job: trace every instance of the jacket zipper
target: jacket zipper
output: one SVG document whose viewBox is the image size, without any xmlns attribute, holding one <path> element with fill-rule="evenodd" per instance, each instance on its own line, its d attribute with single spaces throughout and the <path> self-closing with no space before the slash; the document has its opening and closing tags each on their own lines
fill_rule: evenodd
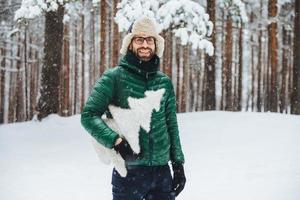
<svg viewBox="0 0 300 200">
<path fill-rule="evenodd" d="M 152 133 L 150 132 L 148 133 L 149 137 L 148 135 L 149 139 L 149 164 L 148 162 L 149 166 L 152 166 L 153 148 L 153 142 Z M 148 85 L 149 73 L 147 71 L 146 76 L 146 90 L 150 89 L 148 87 Z"/>
</svg>

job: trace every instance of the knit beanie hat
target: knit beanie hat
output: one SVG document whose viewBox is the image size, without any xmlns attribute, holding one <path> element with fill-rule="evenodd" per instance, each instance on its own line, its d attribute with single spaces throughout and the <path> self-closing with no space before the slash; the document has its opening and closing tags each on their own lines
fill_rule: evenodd
<svg viewBox="0 0 300 200">
<path fill-rule="evenodd" d="M 164 49 L 164 40 L 158 33 L 156 29 L 157 29 L 157 25 L 155 21 L 151 18 L 146 16 L 143 16 L 134 22 L 131 29 L 128 34 L 124 37 L 122 44 L 122 46 L 120 52 L 121 54 L 126 55 L 128 48 L 134 36 L 140 34 L 145 34 L 145 35 L 154 37 L 156 41 L 156 52 L 155 52 L 158 57 L 162 57 Z"/>
</svg>

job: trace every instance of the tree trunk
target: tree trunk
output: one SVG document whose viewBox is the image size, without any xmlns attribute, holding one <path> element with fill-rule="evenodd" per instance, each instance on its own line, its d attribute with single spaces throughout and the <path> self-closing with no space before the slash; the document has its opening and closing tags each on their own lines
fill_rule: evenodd
<svg viewBox="0 0 300 200">
<path fill-rule="evenodd" d="M 105 46 L 106 40 L 106 27 L 107 15 L 106 10 L 107 4 L 106 6 L 106 1 L 101 1 L 101 14 L 100 12 L 101 18 L 100 16 L 101 22 L 100 21 L 101 26 L 100 41 L 100 74 L 104 74 L 103 73 L 107 67 L 106 64 L 106 50 Z"/>
<path fill-rule="evenodd" d="M 41 95 L 38 104 L 38 119 L 40 120 L 52 113 L 58 113 L 59 107 L 59 89 L 60 85 L 59 74 L 61 67 L 61 61 L 63 38 L 63 18 L 64 10 L 63 6 L 59 6 L 58 10 L 54 12 L 53 11 L 45 13 L 45 32 L 44 55 L 44 60 L 42 70 L 40 94 Z"/>
<path fill-rule="evenodd" d="M 0 124 L 4 123 L 4 109 L 5 103 L 4 105 L 5 97 L 5 91 L 4 93 L 5 87 L 5 78 L 6 60 L 6 43 L 4 40 L 3 45 L 4 46 L 0 48 L 0 55 L 3 56 L 3 57 L 0 64 L 1 67 L 0 72 Z"/>
<path fill-rule="evenodd" d="M 255 90 L 255 69 L 256 71 L 255 64 L 255 59 L 254 61 L 255 57 L 254 55 L 255 49 L 255 45 L 252 45 L 251 52 L 251 111 L 254 111 Z M 253 36 L 252 34 L 251 39 L 252 43 L 254 43 Z"/>
<path fill-rule="evenodd" d="M 206 110 L 206 107 L 205 109 L 207 98 L 206 100 L 206 96 L 205 92 L 206 94 L 207 82 L 207 72 L 208 68 L 206 67 L 206 63 L 205 63 L 202 69 L 203 73 L 202 72 L 201 83 L 201 87 L 202 85 L 201 90 L 202 90 L 201 93 L 202 99 L 201 106 L 201 110 Z M 202 53 L 201 56 L 200 60 L 202 59 L 203 55 Z M 204 59 L 206 59 L 205 56 L 206 56 L 204 53 Z"/>
<path fill-rule="evenodd" d="M 226 79 L 225 83 L 226 93 L 226 103 L 225 110 L 233 110 L 232 93 L 232 22 L 230 18 L 227 18 L 226 25 L 226 33 L 225 52 L 225 75 Z"/>
<path fill-rule="evenodd" d="M 194 111 L 194 96 L 195 92 L 194 87 L 194 80 L 195 82 L 194 76 L 195 78 L 194 74 L 197 72 L 193 69 L 195 68 L 190 68 L 189 75 L 189 88 L 190 88 L 189 92 L 190 90 L 189 94 L 190 92 L 189 97 L 190 97 L 189 104 L 190 106 L 188 111 L 190 112 Z"/>
<path fill-rule="evenodd" d="M 270 101 L 272 101 L 269 99 L 273 98 L 271 96 L 271 86 L 270 77 L 271 71 L 269 63 L 267 63 L 267 66 L 265 72 L 266 76 L 265 74 L 265 84 L 264 82 L 265 88 L 265 96 L 264 111 L 270 111 L 270 107 L 271 105 Z M 268 52 L 268 54 L 267 57 L 269 54 Z M 268 59 L 269 61 L 269 58 Z"/>
<path fill-rule="evenodd" d="M 182 73 L 180 72 L 181 66 L 181 59 L 180 59 L 182 54 L 181 53 L 181 48 L 182 50 L 181 46 L 177 40 L 176 49 L 176 61 L 177 71 L 177 75 L 176 79 L 177 77 L 176 92 L 177 109 L 177 112 L 181 112 L 181 83 L 180 85 L 181 81 L 180 74 Z"/>
<path fill-rule="evenodd" d="M 215 86 L 215 54 L 212 56 L 206 55 L 205 60 L 205 64 L 206 72 L 205 77 L 206 75 L 206 82 L 204 90 L 204 96 L 205 100 L 204 109 L 207 110 L 215 110 L 216 106 Z M 211 41 L 214 47 L 216 46 L 215 33 L 215 8 L 216 8 L 215 4 L 215 0 L 207 0 L 207 12 L 210 17 L 211 22 L 212 20 L 214 30 L 211 37 Z"/>
<path fill-rule="evenodd" d="M 257 96 L 256 103 L 257 111 L 260 112 L 261 112 L 261 104 L 262 106 L 261 97 L 261 76 L 262 60 L 262 32 L 261 30 L 259 31 L 258 42 L 259 42 L 258 47 L 258 61 L 257 68 L 258 72 L 257 77 Z"/>
<path fill-rule="evenodd" d="M 24 119 L 25 121 L 29 120 L 30 116 L 29 115 L 29 103 L 30 103 L 28 95 L 30 91 L 30 89 L 28 83 L 28 75 L 30 72 L 31 68 L 29 68 L 27 56 L 28 56 L 27 37 L 28 32 L 27 27 L 26 25 L 24 32 L 24 38 L 23 42 L 24 54 L 23 53 L 24 59 L 24 70 L 25 74 L 24 81 L 24 87 L 25 91 L 24 92 L 25 96 L 24 109 Z"/>
<path fill-rule="evenodd" d="M 165 72 L 165 68 L 168 62 L 168 58 L 166 57 L 168 57 L 167 52 L 168 41 L 166 40 L 167 36 L 167 30 L 166 32 L 165 30 L 161 32 L 161 36 L 165 39 L 164 44 L 165 42 L 165 47 L 162 58 L 160 63 L 159 70 L 163 72 L 164 74 Z"/>
<path fill-rule="evenodd" d="M 96 66 L 95 57 L 96 59 L 95 50 L 96 46 L 95 39 L 95 9 L 94 7 L 91 11 L 91 27 L 92 25 L 90 37 L 91 39 L 91 48 L 89 58 L 90 67 L 89 74 L 90 72 L 89 79 L 89 90 L 90 92 L 95 82 L 96 70 Z"/>
<path fill-rule="evenodd" d="M 300 0 L 296 0 L 295 3 L 295 10 L 294 29 L 294 57 L 293 76 L 293 87 L 292 94 L 291 113 L 294 114 L 300 114 Z"/>
<path fill-rule="evenodd" d="M 73 109 L 72 114 L 76 114 L 77 112 L 77 105 L 79 97 L 78 96 L 78 88 L 79 80 L 78 82 L 79 77 L 78 72 L 79 65 L 78 58 L 78 48 L 79 44 L 78 39 L 78 21 L 76 21 L 74 27 L 74 62 L 75 62 L 73 67 L 74 69 L 74 76 L 73 78 L 74 82 L 73 86 L 74 92 L 73 94 L 74 96 L 72 104 L 73 104 Z"/>
<path fill-rule="evenodd" d="M 242 94 L 243 86 L 242 82 L 243 76 L 243 28 L 241 23 L 239 29 L 239 53 L 238 51 L 239 57 L 239 61 L 238 68 L 239 66 L 238 73 L 238 89 L 237 106 L 237 110 L 241 111 L 242 109 Z"/>
<path fill-rule="evenodd" d="M 189 67 L 188 63 L 189 51 L 188 45 L 187 45 L 183 47 L 183 67 L 182 65 L 183 71 L 182 89 L 181 100 L 181 112 L 185 112 L 187 109 L 186 110 L 187 105 L 188 93 L 188 89 Z"/>
<path fill-rule="evenodd" d="M 292 96 L 293 87 L 292 83 L 293 65 L 293 50 L 294 52 L 293 45 L 293 38 L 294 30 L 288 30 L 288 57 L 289 59 L 287 73 L 288 73 L 287 82 L 287 98 L 288 96 L 287 103 L 287 113 L 289 113 L 291 112 Z M 294 21 L 294 18 L 292 17 L 291 21 L 295 22 Z"/>
<path fill-rule="evenodd" d="M 112 67 L 116 66 L 118 64 L 119 56 L 119 49 L 120 51 L 119 44 L 119 39 L 120 35 L 118 29 L 118 25 L 114 22 L 116 21 L 112 20 L 113 28 L 113 39 L 112 56 Z M 116 15 L 117 9 L 118 0 L 113 0 L 113 8 L 112 12 L 113 14 L 113 18 Z"/>
<path fill-rule="evenodd" d="M 70 84 L 69 80 L 70 74 L 70 65 L 69 60 L 70 62 L 70 58 L 69 54 L 70 54 L 69 50 L 70 46 L 69 37 L 69 24 L 65 24 L 64 27 L 63 49 L 63 64 L 61 72 L 61 85 L 60 92 L 61 90 L 60 99 L 60 105 L 61 103 L 60 109 L 61 111 L 60 112 L 62 116 L 68 116 L 72 113 L 70 113 L 69 104 L 70 104 L 69 100 Z"/>
<path fill-rule="evenodd" d="M 17 66 L 16 64 L 17 69 L 16 88 L 15 99 L 16 97 L 16 116 L 15 121 L 18 122 L 24 121 L 25 115 L 24 104 L 23 99 L 24 101 L 23 88 L 23 79 L 22 72 L 20 69 L 22 65 L 21 61 L 23 57 L 21 54 L 21 43 L 20 32 L 18 35 L 18 40 L 17 57 L 21 59 L 18 59 L 17 62 Z"/>
<path fill-rule="evenodd" d="M 257 86 L 257 99 L 256 101 L 257 111 L 260 112 L 262 111 L 262 106 L 261 108 L 262 103 L 261 96 L 261 71 L 263 63 L 262 62 L 262 50 L 263 52 L 262 45 L 262 30 L 259 30 L 258 41 L 258 61 L 257 68 L 258 72 Z M 262 0 L 260 1 L 260 5 L 261 9 L 260 14 L 262 18 Z"/>
<path fill-rule="evenodd" d="M 85 24 L 84 15 L 82 15 L 81 20 L 81 53 L 81 86 L 81 97 L 80 102 L 81 100 L 80 107 L 80 112 L 82 111 L 85 101 L 85 50 L 85 27 L 84 29 Z"/>
<path fill-rule="evenodd" d="M 201 95 L 200 97 L 201 93 L 200 91 L 201 87 L 200 89 L 201 79 L 201 72 L 200 74 L 201 69 L 201 65 L 200 64 L 199 69 L 196 70 L 196 80 L 197 84 L 196 91 L 196 97 L 195 104 L 196 102 L 196 107 L 195 111 L 200 111 L 201 107 L 200 101 L 201 99 L 200 100 Z M 199 52 L 197 53 L 198 55 L 197 57 L 201 57 L 199 56 Z"/>
<path fill-rule="evenodd" d="M 165 48 L 163 56 L 163 72 L 167 75 L 172 79 L 172 34 L 170 30 L 163 32 L 165 40 Z"/>
<path fill-rule="evenodd" d="M 9 86 L 10 84 L 9 93 L 9 100 L 8 117 L 8 122 L 15 122 L 15 115 L 16 111 L 15 107 L 16 103 L 16 73 L 10 73 L 10 80 Z M 11 68 L 15 69 L 14 66 L 15 66 L 14 61 L 11 61 Z M 15 56 L 13 52 L 12 48 L 11 49 L 11 56 Z M 11 45 L 11 47 L 14 46 L 12 45 Z"/>
<path fill-rule="evenodd" d="M 270 104 L 270 111 L 275 112 L 277 112 L 278 101 L 277 86 L 277 75 L 278 55 L 278 51 L 277 30 L 277 23 L 275 22 L 271 22 L 268 26 L 269 41 L 268 46 L 269 51 L 268 52 L 269 63 L 271 70 L 271 77 Z M 268 11 L 269 18 L 275 18 L 277 15 L 277 0 L 269 0 Z"/>
<path fill-rule="evenodd" d="M 34 54 L 35 61 L 34 66 L 34 74 L 31 74 L 33 78 L 33 89 L 32 89 L 34 92 L 32 99 L 33 105 L 32 104 L 33 115 L 35 115 L 39 112 L 37 112 L 38 100 L 39 87 L 40 83 L 39 77 L 40 71 L 39 51 L 35 49 Z"/>
<path fill-rule="evenodd" d="M 37 91 L 36 90 L 37 81 L 36 77 L 38 65 L 37 64 L 38 57 L 37 56 L 37 50 L 31 47 L 33 43 L 32 37 L 31 36 L 29 40 L 31 45 L 30 44 L 29 57 L 30 60 L 34 60 L 35 61 L 30 64 L 31 68 L 31 72 L 29 76 L 30 76 L 30 109 L 30 118 L 31 120 L 34 114 L 35 114 L 36 104 Z"/>
<path fill-rule="evenodd" d="M 281 82 L 280 99 L 279 106 L 280 110 L 280 113 L 283 113 L 285 110 L 286 112 L 286 98 L 287 76 L 288 68 L 287 64 L 288 60 L 287 55 L 287 48 L 288 42 L 287 31 L 283 25 L 282 32 L 283 37 L 282 40 L 283 44 L 282 53 L 282 78 Z"/>
<path fill-rule="evenodd" d="M 227 59 L 225 57 L 226 46 L 225 48 L 225 41 L 224 37 L 225 37 L 224 31 L 222 31 L 221 34 L 221 56 L 222 64 L 221 81 L 221 98 L 220 109 L 223 110 L 225 109 L 225 93 L 226 89 L 225 88 L 226 83 L 225 66 L 225 61 L 223 60 Z M 226 11 L 222 10 L 222 30 L 226 29 L 225 28 L 225 12 Z"/>
</svg>

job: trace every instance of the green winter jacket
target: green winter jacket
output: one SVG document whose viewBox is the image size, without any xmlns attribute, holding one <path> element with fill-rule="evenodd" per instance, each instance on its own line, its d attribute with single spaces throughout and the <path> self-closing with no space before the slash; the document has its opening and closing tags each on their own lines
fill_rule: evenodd
<svg viewBox="0 0 300 200">
<path fill-rule="evenodd" d="M 181 147 L 179 136 L 176 112 L 176 102 L 172 83 L 168 76 L 159 71 L 159 59 L 156 55 L 149 62 L 140 61 L 134 54 L 129 51 L 121 60 L 118 66 L 114 68 L 106 70 L 100 79 L 96 83 L 84 107 L 81 117 L 81 122 L 85 129 L 101 144 L 108 148 L 112 148 L 119 135 L 107 126 L 101 117 L 105 112 L 109 118 L 108 105 L 111 104 L 123 108 L 128 108 L 128 97 L 143 98 L 146 90 L 157 90 L 163 88 L 166 90 L 162 98 L 160 110 L 157 112 L 153 111 L 150 126 L 150 131 L 148 134 L 142 127 L 139 132 L 139 143 L 141 148 L 141 152 L 136 160 L 125 163 L 128 165 L 132 165 L 155 166 L 167 164 L 169 160 L 178 163 L 184 163 L 184 156 Z"/>
</svg>

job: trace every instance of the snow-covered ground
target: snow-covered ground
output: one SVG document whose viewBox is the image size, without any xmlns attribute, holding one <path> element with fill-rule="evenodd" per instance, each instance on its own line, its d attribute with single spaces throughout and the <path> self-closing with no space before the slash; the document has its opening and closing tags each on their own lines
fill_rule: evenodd
<svg viewBox="0 0 300 200">
<path fill-rule="evenodd" d="M 185 165 L 187 180 L 186 188 L 178 198 L 180 200 L 300 200 L 300 116 L 265 113 L 238 113 L 213 111 L 209 112 L 190 113 L 178 115 L 182 144 L 186 159 Z M 0 125 L 0 200 L 107 200 L 112 199 L 111 192 L 111 167 L 100 163 L 94 150 L 90 139 L 81 126 L 79 115 L 67 118 L 63 118 L 56 115 L 52 115 L 41 122 L 32 121 L 28 122 L 4 125 Z"/>
</svg>

